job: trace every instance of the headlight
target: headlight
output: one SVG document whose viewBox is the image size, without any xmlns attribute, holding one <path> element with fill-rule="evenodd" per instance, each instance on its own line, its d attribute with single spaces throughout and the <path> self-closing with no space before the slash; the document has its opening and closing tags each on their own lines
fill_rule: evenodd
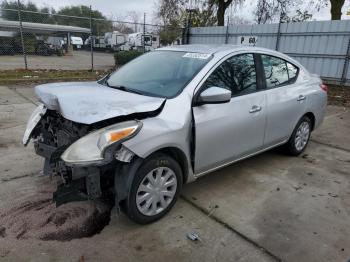
<svg viewBox="0 0 350 262">
<path fill-rule="evenodd" d="M 96 131 L 92 132 L 76 141 L 72 145 L 67 148 L 61 156 L 61 159 L 68 164 L 73 164 L 80 165 L 97 163 L 105 160 L 104 154 L 107 148 L 115 144 L 126 140 L 137 134 L 137 133 L 141 128 L 142 125 L 141 122 L 133 121 L 129 121 L 127 122 L 121 123 L 106 127 Z"/>
</svg>

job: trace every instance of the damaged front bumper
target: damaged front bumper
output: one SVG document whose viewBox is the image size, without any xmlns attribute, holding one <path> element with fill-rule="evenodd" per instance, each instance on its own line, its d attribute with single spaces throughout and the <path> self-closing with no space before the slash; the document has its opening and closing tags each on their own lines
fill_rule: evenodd
<svg viewBox="0 0 350 262">
<path fill-rule="evenodd" d="M 114 189 L 114 179 L 117 166 L 122 163 L 127 163 L 131 161 L 135 154 L 127 148 L 123 146 L 122 142 L 136 135 L 142 126 L 141 121 L 128 121 L 104 127 L 89 127 L 83 132 L 80 125 L 57 117 L 57 113 L 53 113 L 46 109 L 44 105 L 39 105 L 32 115 L 28 122 L 22 144 L 27 145 L 30 139 L 34 137 L 34 144 L 35 152 L 45 159 L 43 173 L 47 175 L 58 177 L 58 183 L 57 190 L 53 195 L 53 199 L 58 206 L 67 202 L 99 198 L 105 194 L 111 193 Z"/>
<path fill-rule="evenodd" d="M 91 199 L 96 199 L 102 197 L 101 181 L 100 183 L 101 173 L 106 173 L 108 170 L 108 165 L 99 167 L 95 166 L 75 167 L 71 166 L 67 166 L 65 162 L 60 159 L 63 150 L 38 141 L 34 141 L 35 150 L 37 154 L 45 158 L 44 169 L 44 175 L 58 176 L 57 183 L 58 183 L 57 188 L 53 195 L 53 199 L 57 206 L 73 201 L 81 201 Z"/>
<path fill-rule="evenodd" d="M 50 146 L 38 141 L 34 141 L 35 150 L 37 154 L 45 158 L 44 170 L 44 174 L 59 177 L 57 189 L 53 195 L 53 199 L 57 206 L 74 201 L 78 201 L 91 200 L 101 198 L 103 194 L 110 194 L 114 189 L 114 179 L 116 168 L 119 165 L 123 163 L 129 163 L 135 154 L 122 145 L 120 145 L 118 150 L 115 151 L 114 158 L 107 161 L 107 159 L 98 163 L 83 165 L 73 165 L 70 163 L 65 163 L 60 157 L 63 151 L 64 150 L 51 146 Z"/>
</svg>

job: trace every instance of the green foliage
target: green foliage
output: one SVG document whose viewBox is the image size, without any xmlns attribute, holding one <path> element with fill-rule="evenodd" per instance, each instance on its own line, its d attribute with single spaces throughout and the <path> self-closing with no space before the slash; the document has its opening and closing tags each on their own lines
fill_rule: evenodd
<svg viewBox="0 0 350 262">
<path fill-rule="evenodd" d="M 29 22 L 36 22 L 49 21 L 50 15 L 48 14 L 26 13 L 21 13 L 21 15 L 22 21 Z M 34 3 L 29 1 L 30 2 L 25 3 L 21 3 L 21 10 L 36 12 L 39 12 L 48 13 L 48 8 L 38 8 Z M 9 20 L 14 21 L 18 20 L 18 12 L 16 11 L 5 10 L 1 11 L 1 17 L 6 20 Z M 3 9 L 12 9 L 17 10 L 18 8 L 17 1 L 7 1 L 5 0 L 1 2 L 0 7 Z"/>
<path fill-rule="evenodd" d="M 115 60 L 115 64 L 119 66 L 127 63 L 137 57 L 143 54 L 142 52 L 134 50 L 130 51 L 120 51 L 115 53 L 114 56 Z"/>
<path fill-rule="evenodd" d="M 92 10 L 91 17 L 97 19 L 102 19 L 105 21 L 97 20 L 93 19 L 92 24 L 92 30 L 94 35 L 101 35 L 108 31 L 112 31 L 112 24 L 110 21 L 106 21 L 107 18 L 100 12 L 96 10 Z M 59 15 L 75 16 L 84 17 L 90 17 L 90 7 L 82 5 L 80 6 L 68 6 L 61 9 L 56 13 Z M 61 17 L 57 16 L 56 19 L 59 24 L 77 26 L 86 28 L 90 28 L 90 20 L 88 19 L 71 18 Z"/>
<path fill-rule="evenodd" d="M 27 11 L 46 13 L 44 14 L 23 12 L 21 13 L 22 21 L 27 22 L 42 23 L 55 24 L 75 26 L 86 28 L 90 28 L 90 7 L 82 5 L 78 6 L 70 6 L 64 7 L 57 11 L 46 7 L 42 8 L 38 8 L 34 3 L 29 1 L 29 2 L 21 4 L 21 10 Z M 92 26 L 93 34 L 98 35 L 103 35 L 105 32 L 112 31 L 112 22 L 106 20 L 107 18 L 100 12 L 96 10 L 91 11 L 92 22 Z M 18 21 L 18 11 L 2 10 L 1 13 L 1 18 L 6 19 L 4 20 Z M 1 9 L 11 9 L 18 10 L 17 1 L 13 0 L 11 1 L 3 0 L 0 5 Z M 70 17 L 58 16 L 56 15 L 63 15 L 81 17 L 85 18 L 74 18 Z M 95 19 L 102 19 L 100 20 L 93 20 Z"/>
</svg>

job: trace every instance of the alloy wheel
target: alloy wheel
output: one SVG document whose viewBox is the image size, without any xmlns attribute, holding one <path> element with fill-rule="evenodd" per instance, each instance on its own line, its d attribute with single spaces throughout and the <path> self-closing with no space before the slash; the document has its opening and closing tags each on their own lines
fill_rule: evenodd
<svg viewBox="0 0 350 262">
<path fill-rule="evenodd" d="M 306 145 L 309 139 L 310 133 L 310 127 L 309 123 L 305 121 L 300 124 L 297 130 L 295 137 L 295 147 L 298 151 L 302 151 Z"/>
</svg>

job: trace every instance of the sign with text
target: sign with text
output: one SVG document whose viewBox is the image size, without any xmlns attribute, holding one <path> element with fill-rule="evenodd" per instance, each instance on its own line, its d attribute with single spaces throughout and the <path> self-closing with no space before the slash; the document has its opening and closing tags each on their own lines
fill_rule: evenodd
<svg viewBox="0 0 350 262">
<path fill-rule="evenodd" d="M 239 45 L 250 45 L 255 46 L 257 44 L 258 38 L 257 36 L 238 36 L 237 43 Z"/>
</svg>

